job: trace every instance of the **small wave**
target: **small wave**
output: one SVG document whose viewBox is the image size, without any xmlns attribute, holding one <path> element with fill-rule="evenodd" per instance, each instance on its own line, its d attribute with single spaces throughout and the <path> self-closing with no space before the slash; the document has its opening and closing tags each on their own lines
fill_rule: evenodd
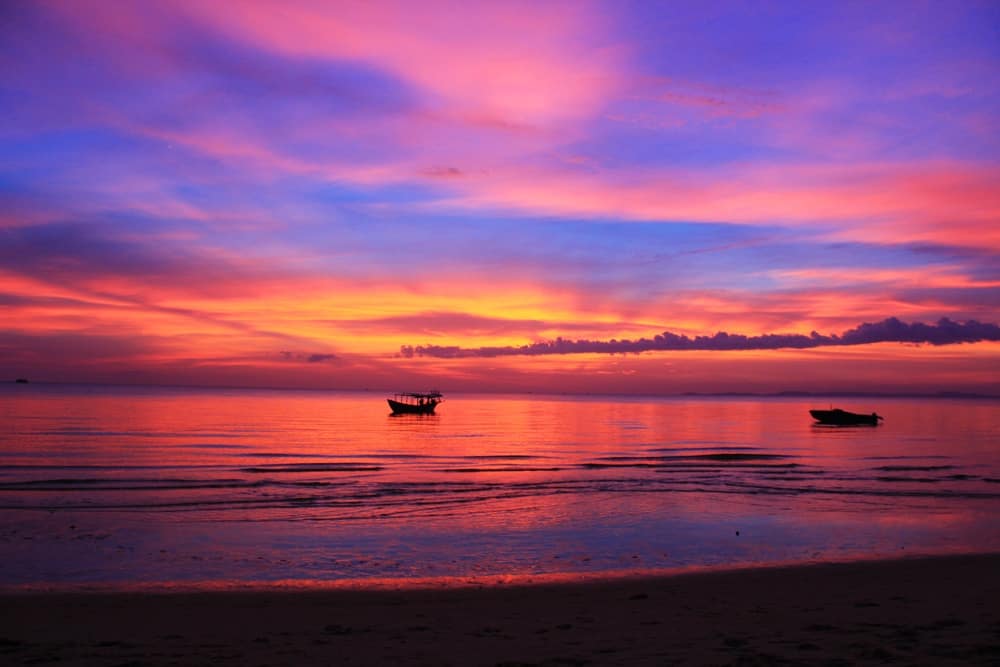
<svg viewBox="0 0 1000 667">
<path fill-rule="evenodd" d="M 247 445 L 225 443 L 194 443 L 182 445 L 186 448 L 218 450 L 240 450 L 251 449 L 253 446 Z"/>
<path fill-rule="evenodd" d="M 768 460 L 781 459 L 788 458 L 788 456 L 779 454 L 757 454 L 735 453 L 714 453 L 710 454 L 699 454 L 687 455 L 675 458 L 690 459 L 700 459 L 720 461 Z"/>
<path fill-rule="evenodd" d="M 652 447 L 647 451 L 656 452 L 664 452 L 668 453 L 679 452 L 714 452 L 737 451 L 752 451 L 759 450 L 760 447 L 749 446 L 725 445 L 715 445 L 711 443 L 704 443 L 710 446 L 698 447 Z"/>
<path fill-rule="evenodd" d="M 607 456 L 597 457 L 597 460 L 602 461 L 628 462 L 630 461 L 641 462 L 658 461 L 662 459 L 660 457 L 644 456 L 628 456 L 622 455 L 620 456 Z"/>
<path fill-rule="evenodd" d="M 170 502 L 159 501 L 144 503 L 129 502 L 113 503 L 100 503 L 90 502 L 73 505 L 60 504 L 20 505 L 14 506 L 0 505 L 1 510 L 43 510 L 48 511 L 67 510 L 90 511 L 113 510 L 142 511 L 198 511 L 204 509 L 278 509 L 302 503 L 314 503 L 318 500 L 313 496 L 289 496 L 277 498 L 234 498 L 214 500 L 189 500 Z M 328 506 L 361 506 L 361 501 L 344 501 L 338 500 L 326 501 Z"/>
<path fill-rule="evenodd" d="M 688 463 L 677 463 L 663 464 L 655 466 L 659 472 L 671 472 L 674 468 L 684 472 L 703 471 L 720 471 L 730 469 L 747 470 L 751 471 L 756 470 L 769 471 L 794 469 L 801 474 L 806 474 L 810 471 L 803 471 L 798 469 L 802 467 L 802 464 L 794 463 L 754 463 L 728 462 L 723 466 L 712 466 L 708 464 Z"/>
<path fill-rule="evenodd" d="M 245 458 L 316 458 L 320 455 L 312 454 L 286 453 L 277 452 L 249 452 L 236 455 Z"/>
<path fill-rule="evenodd" d="M 108 481 L 102 478 L 88 478 L 84 479 L 66 478 L 57 478 L 55 479 L 31 480 L 12 482 L 6 482 L 0 483 L 0 490 L 5 489 L 17 489 L 28 488 L 36 486 L 57 485 L 78 485 L 99 484 Z"/>
<path fill-rule="evenodd" d="M 459 458 L 470 460 L 530 460 L 550 457 L 544 457 L 533 455 L 507 454 L 502 454 L 498 455 L 466 455 Z"/>
<path fill-rule="evenodd" d="M 860 488 L 809 486 L 775 486 L 729 481 L 725 481 L 722 486 L 738 489 L 750 494 L 776 494 L 797 496 L 802 495 L 821 495 L 843 496 L 909 498 L 954 498 L 977 499 L 1000 499 L 1000 493 L 955 490 L 951 489 L 934 491 L 921 489 L 889 488 Z M 714 490 L 706 488 L 706 493 Z M 911 478 L 904 481 L 913 481 Z"/>
<path fill-rule="evenodd" d="M 591 462 L 586 462 L 579 464 L 579 467 L 585 469 L 603 469 L 626 468 L 656 468 L 663 467 L 663 463 L 643 462 L 636 461 L 627 463 L 621 462 L 609 462 L 605 463 Z"/>
<path fill-rule="evenodd" d="M 873 456 L 861 457 L 862 460 L 870 460 L 874 461 L 883 460 L 935 460 L 950 459 L 953 457 L 942 455 L 898 455 L 896 456 Z"/>
<path fill-rule="evenodd" d="M 563 470 L 563 468 L 555 467 L 530 467 L 508 466 L 506 467 L 479 467 L 451 468 L 441 469 L 437 472 L 450 473 L 473 473 L 518 472 L 555 472 Z"/>
<path fill-rule="evenodd" d="M 284 465 L 280 464 L 253 466 L 239 469 L 243 472 L 250 473 L 297 473 L 320 472 L 370 472 L 383 470 L 384 466 L 356 463 L 320 463 L 308 464 L 298 464 Z"/>
<path fill-rule="evenodd" d="M 923 471 L 925 472 L 932 471 L 936 471 L 951 470 L 956 468 L 956 466 L 950 465 L 924 466 L 895 466 L 889 465 L 887 466 L 880 466 L 872 469 L 875 470 L 889 472 Z"/>
<path fill-rule="evenodd" d="M 127 431 L 101 430 L 85 428 L 66 428 L 57 430 L 37 431 L 38 435 L 52 436 L 93 437 L 130 437 L 164 439 L 186 439 L 197 438 L 201 439 L 208 438 L 214 439 L 243 438 L 249 435 L 258 435 L 258 432 L 180 432 L 158 431 Z"/>
<path fill-rule="evenodd" d="M 206 481 L 223 482 L 240 481 L 236 479 L 220 479 L 208 480 L 201 478 L 167 477 L 62 477 L 58 478 L 52 478 L 25 480 L 9 482 L 0 482 L 0 488 L 11 486 L 25 486 L 55 484 L 72 484 L 81 485 L 107 483 L 139 484 L 144 483 L 185 484 L 205 483 Z"/>
<path fill-rule="evenodd" d="M 0 472 L 13 471 L 53 470 L 80 471 L 110 471 L 151 470 L 165 470 L 176 469 L 178 466 L 166 465 L 66 465 L 35 465 L 14 464 L 10 465 L 0 465 Z M 184 469 L 217 469 L 219 466 L 207 465 L 185 465 Z"/>
<path fill-rule="evenodd" d="M 262 482 L 230 478 L 202 479 L 178 478 L 54 478 L 46 479 L 26 480 L 0 483 L 0 491 L 79 491 L 122 490 L 155 490 L 225 488 L 238 488 L 259 486 Z"/>
<path fill-rule="evenodd" d="M 711 453 L 707 454 L 689 454 L 670 456 L 630 456 L 620 455 L 596 457 L 597 461 L 632 461 L 641 462 L 645 461 L 656 462 L 679 461 L 693 460 L 698 461 L 704 460 L 715 461 L 741 461 L 764 460 L 787 459 L 789 456 L 777 454 L 719 453 Z"/>
<path fill-rule="evenodd" d="M 707 461 L 674 461 L 615 463 L 585 462 L 578 466 L 585 469 L 622 468 L 645 468 L 668 472 L 674 470 L 687 472 L 708 471 L 717 471 L 723 469 L 775 469 L 780 468 L 785 469 L 798 468 L 802 464 L 794 463 L 752 463 L 737 461 L 725 461 L 725 466 L 712 465 Z"/>
</svg>

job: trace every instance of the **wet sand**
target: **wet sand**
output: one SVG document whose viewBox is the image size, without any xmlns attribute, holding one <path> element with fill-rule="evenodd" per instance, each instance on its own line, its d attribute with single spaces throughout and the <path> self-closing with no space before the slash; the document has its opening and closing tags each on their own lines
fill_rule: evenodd
<svg viewBox="0 0 1000 667">
<path fill-rule="evenodd" d="M 10 664 L 157 665 L 177 664 L 290 665 L 329 664 L 358 665 L 418 664 L 441 665 L 883 664 L 1000 664 L 1000 554 L 772 568 L 579 583 L 399 591 L 357 590 L 173 593 L 21 593 L 0 595 L 0 662 Z"/>
</svg>

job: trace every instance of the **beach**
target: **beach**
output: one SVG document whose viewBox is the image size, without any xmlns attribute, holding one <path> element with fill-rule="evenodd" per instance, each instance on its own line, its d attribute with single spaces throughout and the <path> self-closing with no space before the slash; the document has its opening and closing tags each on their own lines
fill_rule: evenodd
<svg viewBox="0 0 1000 667">
<path fill-rule="evenodd" d="M 0 602 L 0 659 L 8 664 L 155 665 L 180 664 L 508 665 L 695 664 L 996 664 L 1000 659 L 1000 553 L 744 569 L 560 583 L 383 589 L 314 589 L 155 593 L 151 592 L 7 592 Z"/>
</svg>

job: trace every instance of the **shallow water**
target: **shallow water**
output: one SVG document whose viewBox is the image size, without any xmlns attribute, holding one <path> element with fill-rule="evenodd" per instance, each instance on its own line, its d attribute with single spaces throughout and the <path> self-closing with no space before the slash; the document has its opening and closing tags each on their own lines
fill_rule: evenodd
<svg viewBox="0 0 1000 667">
<path fill-rule="evenodd" d="M 248 582 L 328 582 L 596 573 L 1000 550 L 1000 402 L 988 400 L 854 398 L 831 401 L 837 406 L 886 416 L 881 427 L 816 427 L 806 411 L 832 404 L 828 398 L 651 398 L 451 395 L 434 416 L 391 417 L 381 394 L 359 393 L 10 385 L 0 391 L 0 587 L 169 584 L 242 585 Z"/>
</svg>

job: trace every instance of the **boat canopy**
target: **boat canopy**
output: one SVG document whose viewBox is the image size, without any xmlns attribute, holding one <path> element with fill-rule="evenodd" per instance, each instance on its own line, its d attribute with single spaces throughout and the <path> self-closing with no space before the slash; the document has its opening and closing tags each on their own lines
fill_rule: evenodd
<svg viewBox="0 0 1000 667">
<path fill-rule="evenodd" d="M 436 399 L 444 397 L 442 393 L 438 391 L 432 391 L 424 393 L 416 392 L 401 392 L 394 395 L 402 397 L 407 397 L 417 399 Z"/>
</svg>

